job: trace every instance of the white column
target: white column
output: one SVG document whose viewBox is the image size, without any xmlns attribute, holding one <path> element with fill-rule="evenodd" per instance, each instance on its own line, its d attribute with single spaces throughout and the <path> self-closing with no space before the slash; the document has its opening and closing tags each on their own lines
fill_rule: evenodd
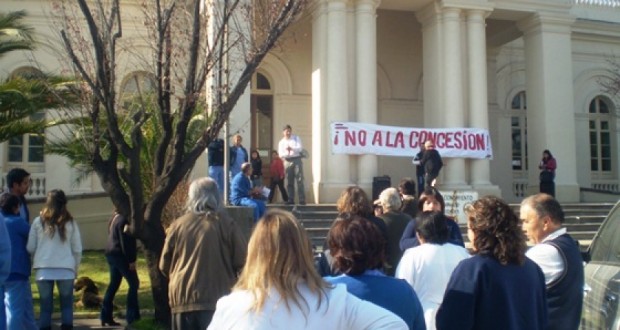
<svg viewBox="0 0 620 330">
<path fill-rule="evenodd" d="M 482 10 L 467 10 L 467 36 L 468 58 L 468 78 L 469 126 L 479 128 L 489 129 L 488 111 L 486 53 L 485 18 L 487 13 Z M 470 168 L 471 183 L 473 187 L 490 185 L 490 160 L 472 160 Z"/>
<path fill-rule="evenodd" d="M 442 33 L 442 18 L 438 11 L 437 5 L 432 3 L 420 11 L 416 12 L 416 17 L 422 25 L 423 40 L 422 41 L 423 71 L 424 77 L 423 81 L 424 119 L 424 123 L 419 126 L 430 127 L 438 127 L 441 122 L 441 111 L 443 111 L 442 100 L 440 93 L 442 89 L 442 59 L 440 55 L 442 51 L 441 37 Z"/>
<path fill-rule="evenodd" d="M 330 154 L 329 145 L 329 139 L 330 133 L 327 125 L 326 112 L 326 96 L 327 46 L 327 4 L 325 0 L 316 0 L 312 13 L 312 123 L 312 135 L 313 139 L 312 144 L 312 165 L 311 163 L 313 181 L 312 186 L 315 198 L 315 202 L 319 202 L 321 182 L 325 181 L 325 174 L 323 170 L 326 166 L 326 161 Z"/>
<path fill-rule="evenodd" d="M 347 11 L 345 0 L 327 0 L 327 51 L 326 58 L 327 62 L 326 85 L 325 91 L 326 95 L 326 120 L 323 124 L 326 131 L 329 131 L 329 126 L 332 122 L 349 120 L 349 87 L 347 53 Z M 334 201 L 339 195 L 342 189 L 350 184 L 350 155 L 333 155 L 326 149 L 327 157 L 324 180 L 321 186 L 322 190 L 320 198 L 321 202 Z"/>
<path fill-rule="evenodd" d="M 538 14 L 517 23 L 524 34 L 526 65 L 527 123 L 529 181 L 529 193 L 539 192 L 538 165 L 544 149 L 549 149 L 558 161 L 558 168 L 556 172 L 556 198 L 562 202 L 579 202 L 579 187 L 577 183 L 575 124 L 575 114 L 573 102 L 573 89 L 571 28 L 574 18 L 568 15 L 554 14 Z"/>
<path fill-rule="evenodd" d="M 464 90 L 462 62 L 461 27 L 461 9 L 457 8 L 447 7 L 442 9 L 443 25 L 443 80 L 442 99 L 444 100 L 445 114 L 444 124 L 448 127 L 463 127 L 465 123 Z M 438 180 L 440 185 L 446 189 L 467 189 L 466 180 L 465 160 L 461 158 L 452 158 L 448 159 L 444 159 L 443 180 Z"/>
<path fill-rule="evenodd" d="M 377 71 L 376 28 L 376 9 L 378 5 L 378 1 L 374 0 L 358 0 L 356 4 L 355 11 L 356 55 L 356 95 L 357 121 L 372 124 L 377 124 Z M 358 159 L 358 184 L 369 192 L 372 186 L 372 178 L 378 174 L 378 164 L 376 155 L 361 155 Z"/>
</svg>

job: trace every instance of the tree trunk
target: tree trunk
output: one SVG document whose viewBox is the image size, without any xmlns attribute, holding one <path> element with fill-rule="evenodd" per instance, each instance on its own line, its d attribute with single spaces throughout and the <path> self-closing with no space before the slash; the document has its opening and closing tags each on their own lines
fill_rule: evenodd
<svg viewBox="0 0 620 330">
<path fill-rule="evenodd" d="M 159 270 L 158 266 L 165 238 L 165 233 L 160 223 L 153 224 L 147 222 L 144 228 L 145 235 L 142 240 L 145 248 L 145 254 L 151 285 L 155 311 L 154 317 L 157 322 L 170 328 L 171 320 L 171 311 L 168 298 L 168 280 Z"/>
</svg>

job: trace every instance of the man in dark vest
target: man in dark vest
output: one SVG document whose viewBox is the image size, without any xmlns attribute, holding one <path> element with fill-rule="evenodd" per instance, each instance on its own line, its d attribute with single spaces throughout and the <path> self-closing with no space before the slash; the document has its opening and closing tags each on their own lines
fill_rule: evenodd
<svg viewBox="0 0 620 330">
<path fill-rule="evenodd" d="M 544 273 L 546 286 L 549 317 L 549 329 L 567 330 L 578 329 L 581 317 L 584 281 L 583 263 L 578 243 L 567 232 L 566 228 L 562 226 L 564 219 L 564 213 L 559 203 L 552 196 L 545 194 L 536 194 L 523 200 L 520 209 L 520 217 L 524 231 L 534 245 L 525 255 L 538 264 Z"/>
</svg>

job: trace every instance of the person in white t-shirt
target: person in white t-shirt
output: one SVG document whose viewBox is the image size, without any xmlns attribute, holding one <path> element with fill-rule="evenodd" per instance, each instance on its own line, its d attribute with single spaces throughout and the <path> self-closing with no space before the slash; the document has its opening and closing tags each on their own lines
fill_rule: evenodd
<svg viewBox="0 0 620 330">
<path fill-rule="evenodd" d="M 364 301 L 348 293 L 344 285 L 333 286 L 322 279 L 314 267 L 312 250 L 306 233 L 292 213 L 279 209 L 272 209 L 257 223 L 249 242 L 246 264 L 232 293 L 219 299 L 214 316 L 208 328 L 213 330 L 236 329 L 339 329 L 407 329 L 405 322 L 394 314 L 369 302 Z"/>
<path fill-rule="evenodd" d="M 422 305 L 427 329 L 435 329 L 435 317 L 437 310 L 443 299 L 444 293 L 451 275 L 459 262 L 469 257 L 468 251 L 462 246 L 448 243 L 449 233 L 447 221 L 451 221 L 441 211 L 419 213 L 417 220 L 416 235 L 421 245 L 406 250 L 396 270 L 395 277 L 406 280 L 414 289 Z"/>
<path fill-rule="evenodd" d="M 301 206 L 306 204 L 302 157 L 303 159 L 302 152 L 303 149 L 301 140 L 299 136 L 292 134 L 292 129 L 290 125 L 285 125 L 283 129 L 283 138 L 279 141 L 278 148 L 278 152 L 280 156 L 284 161 L 288 195 L 289 199 L 286 204 L 295 204 L 295 183 L 297 186 L 298 201 Z"/>
</svg>

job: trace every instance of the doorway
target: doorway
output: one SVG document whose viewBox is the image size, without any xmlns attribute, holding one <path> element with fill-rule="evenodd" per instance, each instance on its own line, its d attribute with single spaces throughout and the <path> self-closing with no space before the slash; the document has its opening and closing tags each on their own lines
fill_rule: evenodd
<svg viewBox="0 0 620 330">
<path fill-rule="evenodd" d="M 270 178 L 269 168 L 271 160 L 271 151 L 278 148 L 274 146 L 273 125 L 273 94 L 272 85 L 269 80 L 264 74 L 258 72 L 253 75 L 251 83 L 252 94 L 251 95 L 251 142 L 250 140 L 251 149 L 257 150 L 262 161 L 262 166 L 263 184 L 268 185 Z"/>
</svg>

